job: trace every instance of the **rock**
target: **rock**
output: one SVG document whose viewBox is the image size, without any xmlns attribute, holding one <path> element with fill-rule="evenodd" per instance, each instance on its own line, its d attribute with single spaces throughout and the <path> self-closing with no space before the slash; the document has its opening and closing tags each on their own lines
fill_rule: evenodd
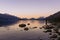
<svg viewBox="0 0 60 40">
<path fill-rule="evenodd" d="M 60 37 L 58 37 L 57 40 L 60 40 Z"/>
<path fill-rule="evenodd" d="M 49 29 L 43 32 L 47 33 L 45 32 L 51 32 L 53 31 Z"/>
<path fill-rule="evenodd" d="M 56 33 L 59 35 L 60 35 L 60 32 Z"/>
<path fill-rule="evenodd" d="M 26 24 L 20 24 L 19 27 L 26 27 Z"/>
<path fill-rule="evenodd" d="M 45 29 L 50 29 L 54 28 L 54 27 L 50 25 L 46 25 L 42 27 Z"/>
<path fill-rule="evenodd" d="M 55 33 L 59 33 L 59 29 L 57 28 L 55 28 L 53 29 Z"/>
<path fill-rule="evenodd" d="M 46 33 L 48 32 L 44 31 L 42 32 Z"/>
<path fill-rule="evenodd" d="M 33 29 L 34 29 L 38 27 L 33 27 Z"/>
<path fill-rule="evenodd" d="M 49 35 L 52 35 L 52 33 L 49 33 Z"/>
<path fill-rule="evenodd" d="M 42 27 L 39 28 L 42 29 Z"/>
<path fill-rule="evenodd" d="M 54 40 L 56 39 L 51 39 Z"/>
<path fill-rule="evenodd" d="M 49 38 L 57 38 L 57 36 L 58 35 L 54 34 Z"/>
<path fill-rule="evenodd" d="M 30 25 L 30 23 L 26 24 L 29 25 Z"/>
<path fill-rule="evenodd" d="M 48 29 L 47 32 L 52 32 L 52 30 Z"/>
<path fill-rule="evenodd" d="M 26 31 L 28 31 L 30 29 L 26 27 L 26 28 L 23 29 Z"/>
</svg>

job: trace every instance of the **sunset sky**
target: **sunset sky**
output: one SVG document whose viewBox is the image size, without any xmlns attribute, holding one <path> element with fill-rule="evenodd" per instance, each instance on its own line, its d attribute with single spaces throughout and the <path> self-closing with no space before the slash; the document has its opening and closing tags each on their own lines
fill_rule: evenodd
<svg viewBox="0 0 60 40">
<path fill-rule="evenodd" d="M 32 17 L 37 18 L 41 16 L 44 16 L 45 17 L 50 15 L 58 11 L 60 11 L 60 0 L 0 0 L 0 13 L 7 13 L 18 16 L 18 17 L 22 17 L 31 18 Z"/>
</svg>

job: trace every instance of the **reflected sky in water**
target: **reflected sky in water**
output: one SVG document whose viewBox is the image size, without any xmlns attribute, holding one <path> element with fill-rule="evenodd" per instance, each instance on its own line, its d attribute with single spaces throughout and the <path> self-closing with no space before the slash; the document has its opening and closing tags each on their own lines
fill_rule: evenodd
<svg viewBox="0 0 60 40">
<path fill-rule="evenodd" d="M 44 24 L 44 22 L 42 21 L 33 20 L 29 20 L 23 21 L 25 20 L 20 20 L 19 22 L 13 25 L 11 25 L 6 27 L 2 26 L 4 27 L 0 27 L 0 40 L 38 40 L 43 39 L 44 40 L 48 40 L 48 36 L 49 36 L 47 32 L 47 34 L 42 31 L 45 29 L 40 29 L 40 26 L 41 28 Z M 19 24 L 26 24 L 26 26 L 28 28 L 30 29 L 28 31 L 24 30 L 24 28 L 19 27 Z M 29 22 L 30 24 L 31 25 L 27 25 Z M 35 27 L 37 28 L 34 28 Z"/>
</svg>

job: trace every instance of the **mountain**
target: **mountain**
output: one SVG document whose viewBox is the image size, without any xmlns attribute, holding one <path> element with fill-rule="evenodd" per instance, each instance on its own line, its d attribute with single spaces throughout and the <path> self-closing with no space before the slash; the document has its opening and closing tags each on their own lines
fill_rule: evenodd
<svg viewBox="0 0 60 40">
<path fill-rule="evenodd" d="M 60 22 L 60 11 L 59 11 L 55 13 L 54 14 L 47 17 L 46 19 L 51 22 Z"/>
<path fill-rule="evenodd" d="M 41 17 L 37 18 L 30 18 L 30 20 L 45 20 L 45 18 L 44 17 Z"/>
<path fill-rule="evenodd" d="M 41 17 L 37 18 L 37 20 L 45 20 L 45 18 L 44 17 Z"/>
<path fill-rule="evenodd" d="M 37 20 L 35 18 L 31 18 L 28 20 Z"/>
<path fill-rule="evenodd" d="M 9 25 L 17 22 L 20 18 L 17 17 L 12 15 L 6 14 L 0 14 L 0 26 L 7 25 Z"/>
<path fill-rule="evenodd" d="M 20 18 L 20 20 L 29 20 L 26 18 Z"/>
</svg>

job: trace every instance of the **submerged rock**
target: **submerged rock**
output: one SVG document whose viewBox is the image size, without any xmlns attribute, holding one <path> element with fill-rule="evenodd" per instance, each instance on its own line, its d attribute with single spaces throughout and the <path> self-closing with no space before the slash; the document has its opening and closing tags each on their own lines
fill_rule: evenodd
<svg viewBox="0 0 60 40">
<path fill-rule="evenodd" d="M 28 31 L 30 29 L 26 27 L 26 28 L 23 29 L 26 31 Z"/>
<path fill-rule="evenodd" d="M 56 33 L 59 35 L 60 35 L 60 32 Z"/>
<path fill-rule="evenodd" d="M 57 40 L 60 40 L 60 37 L 58 37 Z"/>
<path fill-rule="evenodd" d="M 52 35 L 51 31 L 49 34 L 50 35 Z"/>
<path fill-rule="evenodd" d="M 42 29 L 42 27 L 39 28 Z"/>
<path fill-rule="evenodd" d="M 20 24 L 19 27 L 26 27 L 26 24 Z"/>
<path fill-rule="evenodd" d="M 58 28 L 55 28 L 53 29 L 55 33 L 59 33 L 59 32 Z"/>
<path fill-rule="evenodd" d="M 33 27 L 33 29 L 34 29 L 38 27 Z"/>
<path fill-rule="evenodd" d="M 30 25 L 30 23 L 26 24 L 29 25 Z"/>
<path fill-rule="evenodd" d="M 49 29 L 43 32 L 47 33 L 45 32 L 51 32 L 53 31 Z"/>
<path fill-rule="evenodd" d="M 46 29 L 50 29 L 55 28 L 51 25 L 44 25 L 43 28 Z"/>
<path fill-rule="evenodd" d="M 54 34 L 49 38 L 57 38 L 57 36 L 58 35 Z"/>
</svg>

